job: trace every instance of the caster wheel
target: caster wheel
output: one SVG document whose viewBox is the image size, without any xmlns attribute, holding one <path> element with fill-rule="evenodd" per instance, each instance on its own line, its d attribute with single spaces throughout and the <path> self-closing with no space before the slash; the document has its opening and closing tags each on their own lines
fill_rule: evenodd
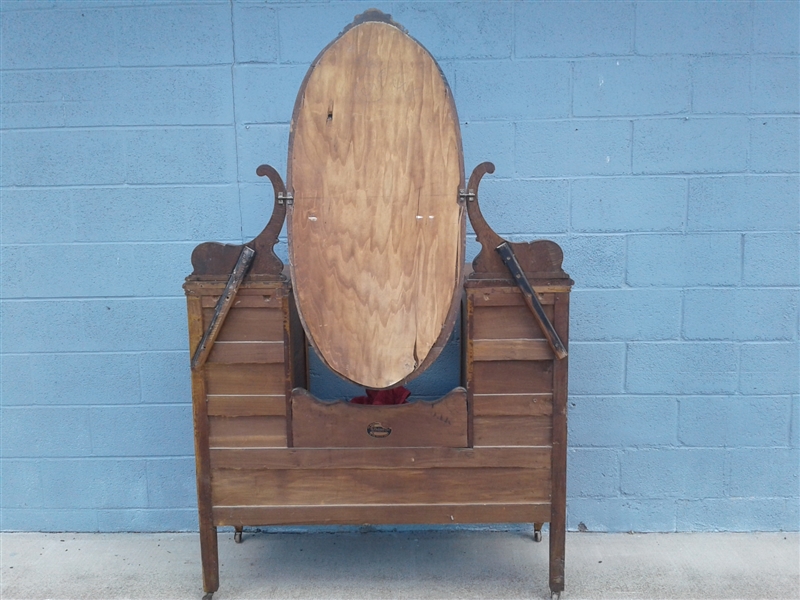
<svg viewBox="0 0 800 600">
<path fill-rule="evenodd" d="M 213 592 L 208 592 L 203 596 L 202 600 L 212 600 L 213 596 Z"/>
<path fill-rule="evenodd" d="M 534 531 L 533 538 L 534 542 L 541 542 L 542 540 L 542 532 L 540 531 Z"/>
<path fill-rule="evenodd" d="M 551 592 L 551 600 L 560 600 L 561 594 L 561 592 Z"/>
<path fill-rule="evenodd" d="M 243 539 L 243 534 L 242 530 L 236 530 L 234 534 L 234 539 L 235 543 L 240 544 L 242 543 Z"/>
</svg>

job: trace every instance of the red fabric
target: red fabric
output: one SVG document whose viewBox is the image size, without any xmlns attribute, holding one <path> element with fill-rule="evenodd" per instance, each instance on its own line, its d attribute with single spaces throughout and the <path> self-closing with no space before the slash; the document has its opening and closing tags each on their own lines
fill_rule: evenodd
<svg viewBox="0 0 800 600">
<path fill-rule="evenodd" d="M 359 396 L 351 399 L 350 403 L 370 405 L 393 405 L 406 403 L 411 393 L 403 385 L 395 388 L 384 390 L 376 390 L 366 389 L 366 396 Z"/>
</svg>

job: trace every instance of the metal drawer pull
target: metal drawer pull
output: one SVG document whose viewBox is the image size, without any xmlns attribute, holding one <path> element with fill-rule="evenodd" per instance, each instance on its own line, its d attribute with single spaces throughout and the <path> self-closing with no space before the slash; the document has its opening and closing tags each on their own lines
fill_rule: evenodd
<svg viewBox="0 0 800 600">
<path fill-rule="evenodd" d="M 384 427 L 380 422 L 374 422 L 369 424 L 367 428 L 367 433 L 371 436 L 377 438 L 383 438 L 387 437 L 391 434 L 392 430 L 390 427 Z"/>
</svg>

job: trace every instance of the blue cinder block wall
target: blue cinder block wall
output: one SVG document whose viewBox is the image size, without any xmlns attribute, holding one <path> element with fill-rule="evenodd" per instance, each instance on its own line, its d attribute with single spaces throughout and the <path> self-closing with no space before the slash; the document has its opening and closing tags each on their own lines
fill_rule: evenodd
<svg viewBox="0 0 800 600">
<path fill-rule="evenodd" d="M 194 245 L 209 240 L 241 243 L 258 233 L 269 217 L 271 190 L 254 173 L 260 163 L 270 163 L 285 173 L 289 119 L 297 90 L 311 60 L 354 16 L 372 5 L 390 13 L 438 58 L 457 98 L 467 168 L 491 159 L 498 169 L 482 186 L 482 207 L 497 231 L 513 239 L 552 238 L 564 247 L 566 268 L 576 281 L 572 307 L 570 372 L 569 527 L 595 531 L 798 530 L 800 407 L 798 335 L 800 188 L 798 2 L 301 2 L 211 1 L 206 2 L 41 0 L 0 2 L 1 40 L 2 330 L 1 523 L 3 530 L 147 531 L 192 530 L 197 527 L 185 303 L 181 287 Z M 456 339 L 441 360 L 413 389 L 418 396 L 436 396 L 458 380 Z M 314 391 L 328 397 L 350 393 L 314 361 Z"/>
</svg>

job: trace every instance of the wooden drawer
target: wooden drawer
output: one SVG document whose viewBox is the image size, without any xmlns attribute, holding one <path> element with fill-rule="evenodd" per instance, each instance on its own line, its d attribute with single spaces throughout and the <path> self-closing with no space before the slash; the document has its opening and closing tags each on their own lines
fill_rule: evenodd
<svg viewBox="0 0 800 600">
<path fill-rule="evenodd" d="M 466 392 L 463 388 L 457 388 L 436 402 L 415 402 L 407 404 L 390 406 L 373 406 L 352 404 L 348 402 L 322 403 L 303 390 L 294 390 L 291 402 L 293 446 L 310 448 L 333 447 L 467 447 L 467 421 L 468 423 Z"/>
</svg>

